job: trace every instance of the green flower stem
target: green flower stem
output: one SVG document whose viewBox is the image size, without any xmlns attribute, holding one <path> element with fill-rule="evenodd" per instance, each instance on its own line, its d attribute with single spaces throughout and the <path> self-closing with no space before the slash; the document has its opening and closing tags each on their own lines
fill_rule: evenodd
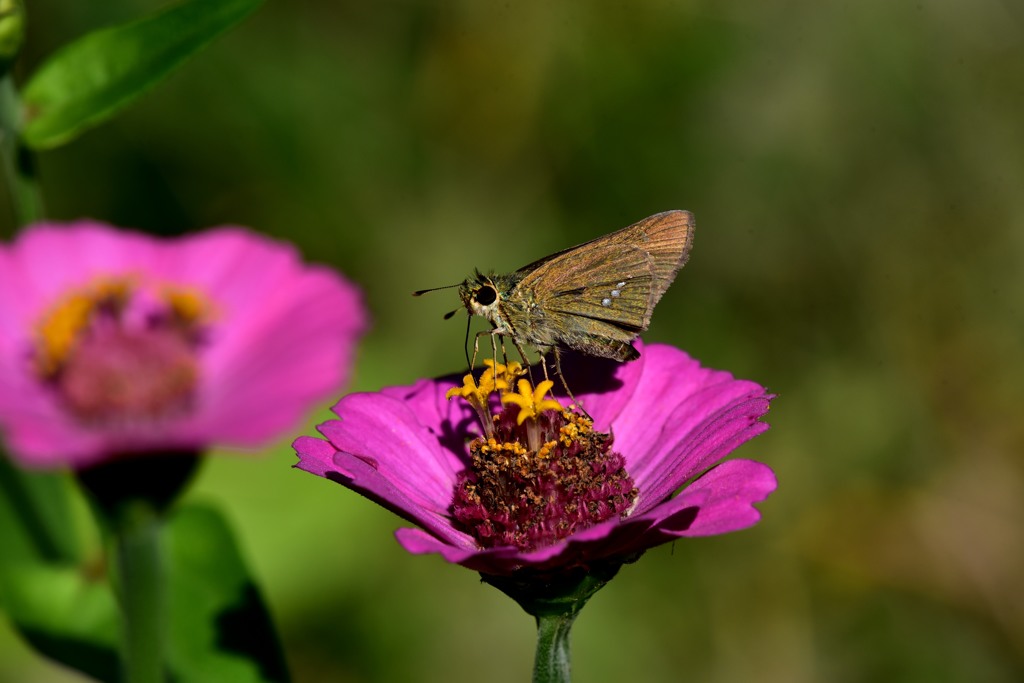
<svg viewBox="0 0 1024 683">
<path fill-rule="evenodd" d="M 15 467 L 5 455 L 0 454 L 0 493 L 15 512 L 37 558 L 50 563 L 73 562 L 77 559 L 77 549 L 71 529 L 68 496 L 68 491 L 60 477 L 52 474 L 26 472 Z"/>
<path fill-rule="evenodd" d="M 570 614 L 555 614 L 536 616 L 538 631 L 533 677 L 533 683 L 568 683 L 571 679 L 570 640 L 570 631 L 578 611 Z"/>
<path fill-rule="evenodd" d="M 3 173 L 9 192 L 17 225 L 22 226 L 42 219 L 44 215 L 42 199 L 34 168 L 34 161 L 29 150 L 22 145 L 20 137 L 21 123 L 20 100 L 10 75 L 0 78 L 0 159 L 2 159 Z"/>
<path fill-rule="evenodd" d="M 575 619 L 591 597 L 616 575 L 621 566 L 621 560 L 593 564 L 589 568 L 575 567 L 548 574 L 533 573 L 523 570 L 506 576 L 481 574 L 481 579 L 511 597 L 528 613 L 535 617 L 538 631 L 533 679 L 534 683 L 568 683 L 571 679 L 570 632 Z"/>
<path fill-rule="evenodd" d="M 125 510 L 115 536 L 117 565 L 122 613 L 123 683 L 157 683 L 163 681 L 164 607 L 164 577 L 161 549 L 161 520 L 149 505 L 140 502 Z"/>
<path fill-rule="evenodd" d="M 192 477 L 200 461 L 199 454 L 190 450 L 111 459 L 75 472 L 78 482 L 89 495 L 98 516 L 113 536 L 117 586 L 122 618 L 122 683 L 155 683 L 164 681 L 165 627 L 167 613 L 165 563 L 162 552 L 164 515 Z"/>
</svg>

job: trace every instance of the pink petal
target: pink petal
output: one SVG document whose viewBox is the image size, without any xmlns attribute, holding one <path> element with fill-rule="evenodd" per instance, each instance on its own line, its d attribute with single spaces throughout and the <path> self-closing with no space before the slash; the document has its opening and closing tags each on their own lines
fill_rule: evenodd
<svg viewBox="0 0 1024 683">
<path fill-rule="evenodd" d="M 352 473 L 341 470 L 334 460 L 338 452 L 330 443 L 321 439 L 309 436 L 300 436 L 293 442 L 292 446 L 299 458 L 299 462 L 294 467 L 325 478 L 331 473 L 335 473 L 345 478 L 352 478 Z"/>
<path fill-rule="evenodd" d="M 355 341 L 366 327 L 366 317 L 357 292 L 332 273 L 316 270 L 281 286 L 290 293 L 290 300 L 258 314 L 258 319 L 231 331 L 222 338 L 219 353 L 208 358 L 204 400 L 208 421 L 221 439 L 237 443 L 258 443 L 296 423 L 309 405 L 336 391 L 346 382 L 354 355 Z"/>
<path fill-rule="evenodd" d="M 367 318 L 358 291 L 330 269 L 303 264 L 294 247 L 240 228 L 222 228 L 180 238 L 162 239 L 86 221 L 66 225 L 40 224 L 25 229 L 10 246 L 0 246 L 0 422 L 11 450 L 27 466 L 79 465 L 115 452 L 176 448 L 204 448 L 214 442 L 229 445 L 259 445 L 297 422 L 310 406 L 337 391 L 348 377 L 356 340 L 366 328 Z M 127 430 L 86 427 L 69 416 L 29 364 L 35 327 L 48 308 L 72 291 L 100 277 L 136 277 L 146 285 L 192 288 L 212 304 L 215 312 L 207 345 L 199 351 L 202 370 L 196 408 L 191 414 Z"/>
<path fill-rule="evenodd" d="M 392 477 L 393 473 L 380 469 L 378 461 L 354 454 L 336 450 L 327 442 L 311 438 L 297 439 L 293 446 L 301 459 L 296 467 L 338 482 L 397 514 L 401 517 L 428 530 L 437 537 L 449 543 L 458 542 L 463 535 L 453 529 L 448 518 L 446 509 L 438 509 L 430 505 L 423 505 L 422 497 L 404 482 Z"/>
<path fill-rule="evenodd" d="M 743 443 L 768 429 L 768 425 L 758 419 L 768 411 L 769 397 L 756 395 L 743 397 L 723 407 L 686 432 L 687 415 L 680 415 L 678 421 L 680 427 L 665 434 L 664 441 L 649 458 L 648 463 L 655 463 L 661 469 L 639 467 L 634 479 L 642 491 L 638 509 L 645 510 L 669 496 L 686 481 L 721 460 Z M 685 413 L 687 408 L 681 405 L 676 414 Z"/>
<path fill-rule="evenodd" d="M 628 469 L 641 490 L 641 498 L 629 517 L 596 524 L 554 544 L 527 552 L 510 547 L 479 549 L 474 539 L 454 529 L 449 514 L 455 477 L 466 461 L 466 440 L 477 432 L 472 411 L 462 402 L 445 400 L 445 391 L 459 382 L 453 377 L 384 389 L 379 394 L 345 398 L 335 409 L 341 419 L 320 426 L 337 453 L 316 445 L 318 464 L 299 466 L 339 481 L 422 527 L 396 530 L 396 538 L 405 549 L 416 554 L 439 554 L 446 560 L 483 573 L 508 574 L 526 568 L 546 572 L 608 559 L 631 557 L 655 545 L 684 536 L 709 535 L 743 529 L 760 519 L 754 504 L 764 499 L 777 485 L 769 467 L 749 460 L 732 460 L 712 467 L 740 444 L 768 427 L 760 421 L 771 397 L 756 383 L 736 380 L 728 373 L 706 369 L 681 351 L 661 345 L 642 347 L 641 360 L 630 364 L 611 365 L 586 359 L 566 363 L 567 380 L 598 423 L 612 424 L 616 449 L 625 455 Z M 670 494 L 696 476 L 677 498 Z M 302 461 L 304 447 L 301 440 L 295 443 Z"/>
<path fill-rule="evenodd" d="M 593 419 L 595 428 L 605 431 L 618 419 L 620 414 L 630 403 L 637 389 L 639 379 L 648 363 L 648 348 L 638 341 L 634 344 L 641 354 L 637 361 L 625 363 L 599 358 L 587 357 L 573 353 L 568 353 L 562 363 L 566 382 L 575 397 Z M 556 377 L 551 377 L 555 384 L 551 392 L 568 406 L 568 399 L 561 381 Z"/>
<path fill-rule="evenodd" d="M 480 426 L 475 414 L 463 400 L 454 398 L 449 400 L 446 396 L 447 391 L 462 384 L 461 378 L 453 375 L 433 380 L 427 379 L 421 380 L 410 386 L 396 386 L 383 388 L 380 393 L 383 395 L 406 404 L 419 422 L 441 438 L 445 434 L 444 443 L 449 450 L 460 455 L 460 461 L 468 458 L 468 449 L 465 444 L 474 436 L 480 433 Z"/>
<path fill-rule="evenodd" d="M 630 454 L 630 473 L 636 479 L 638 469 L 644 465 L 639 459 L 652 450 L 663 438 L 663 433 L 671 414 L 678 406 L 703 388 L 713 374 L 732 379 L 728 373 L 710 371 L 700 367 L 698 363 L 686 354 L 667 345 L 649 345 L 644 348 L 642 371 L 636 379 L 630 402 L 618 415 L 611 425 L 617 450 Z"/>
<path fill-rule="evenodd" d="M 154 259 L 154 239 L 87 220 L 64 225 L 43 223 L 31 226 L 19 234 L 10 248 L 14 271 L 0 279 L 0 286 L 5 289 L 10 287 L 33 300 L 17 307 L 23 316 L 41 303 L 52 303 L 70 288 L 79 287 L 99 277 L 122 276 L 147 272 Z"/>
<path fill-rule="evenodd" d="M 464 534 L 456 543 L 446 542 L 439 539 L 420 528 L 408 528 L 404 527 L 396 530 L 395 535 L 399 543 L 409 552 L 415 554 L 439 554 L 450 562 L 460 564 L 481 553 L 472 540 Z"/>
<path fill-rule="evenodd" d="M 376 393 L 359 393 L 346 396 L 333 409 L 340 419 L 323 423 L 317 428 L 337 450 L 369 463 L 416 505 L 440 514 L 447 514 L 451 503 L 456 476 L 465 466 L 462 459 L 443 445 L 438 435 L 421 424 L 407 404 Z"/>
<path fill-rule="evenodd" d="M 738 459 L 727 461 L 710 470 L 677 496 L 644 515 L 658 518 L 652 533 L 662 542 L 678 537 L 706 536 L 732 532 L 752 526 L 760 519 L 760 513 L 752 504 L 765 500 L 777 487 L 777 480 L 770 467 L 755 461 Z M 680 514 L 689 509 L 695 510 L 696 514 Z"/>
</svg>

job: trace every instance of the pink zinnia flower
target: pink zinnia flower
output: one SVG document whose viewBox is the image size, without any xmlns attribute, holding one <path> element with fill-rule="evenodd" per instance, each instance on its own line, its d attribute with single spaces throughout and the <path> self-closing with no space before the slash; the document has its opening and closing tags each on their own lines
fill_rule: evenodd
<svg viewBox="0 0 1024 683">
<path fill-rule="evenodd" d="M 566 370 L 568 383 L 593 420 L 593 426 L 544 397 L 552 383 L 530 384 L 522 379 L 514 392 L 515 375 L 486 372 L 479 383 L 505 384 L 502 409 L 468 377 L 461 390 L 450 377 L 344 397 L 332 410 L 340 417 L 317 427 L 324 438 L 301 437 L 294 442 L 300 469 L 334 480 L 375 501 L 419 527 L 398 529 L 397 541 L 412 554 L 437 553 L 447 560 L 491 576 L 511 575 L 522 570 L 542 576 L 604 563 L 614 566 L 636 558 L 646 549 L 677 538 L 720 534 L 752 526 L 760 517 L 753 504 L 765 499 L 776 487 L 775 475 L 767 465 L 746 459 L 722 460 L 740 445 L 768 428 L 760 419 L 767 411 L 771 396 L 758 384 L 702 367 L 685 353 L 668 345 L 649 345 L 636 362 L 621 364 L 586 358 Z M 445 398 L 455 392 L 470 401 Z M 491 438 L 481 438 L 481 423 Z"/>
<path fill-rule="evenodd" d="M 311 406 L 340 387 L 347 378 L 356 341 L 368 323 L 357 289 L 329 268 L 303 264 L 294 248 L 241 228 L 226 227 L 180 238 L 162 239 L 84 221 L 65 225 L 39 224 L 29 227 L 9 245 L 0 245 L 0 422 L 9 451 L 22 465 L 34 468 L 83 467 L 118 456 L 155 452 L 196 452 L 213 444 L 254 447 L 292 427 Z"/>
</svg>

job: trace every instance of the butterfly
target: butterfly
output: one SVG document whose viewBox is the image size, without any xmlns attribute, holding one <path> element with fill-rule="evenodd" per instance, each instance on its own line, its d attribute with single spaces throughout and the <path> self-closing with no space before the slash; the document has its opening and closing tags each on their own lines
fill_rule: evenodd
<svg viewBox="0 0 1024 683">
<path fill-rule="evenodd" d="M 525 361 L 524 347 L 532 347 L 543 356 L 552 352 L 557 372 L 561 376 L 560 353 L 563 349 L 620 361 L 636 360 L 640 354 L 630 343 L 649 327 L 653 310 L 690 255 L 695 227 L 693 215 L 687 211 L 675 210 L 656 214 L 622 229 L 543 258 L 508 274 L 476 273 L 458 285 L 460 299 L 470 316 L 479 315 L 490 321 L 491 329 L 477 335 L 470 367 L 474 365 L 480 335 L 491 334 L 494 353 L 496 337 L 509 338 Z M 417 296 L 435 289 L 415 291 Z M 458 309 L 444 316 L 449 319 Z"/>
</svg>

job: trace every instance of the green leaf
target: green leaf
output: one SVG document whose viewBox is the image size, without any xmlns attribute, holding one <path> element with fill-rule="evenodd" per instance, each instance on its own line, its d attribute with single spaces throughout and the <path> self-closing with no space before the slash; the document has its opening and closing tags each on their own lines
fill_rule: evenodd
<svg viewBox="0 0 1024 683">
<path fill-rule="evenodd" d="M 6 75 L 12 65 L 15 61 L 23 45 L 25 36 L 25 12 L 22 0 L 0 0 L 0 76 Z"/>
<path fill-rule="evenodd" d="M 0 549 L 0 565 L 22 561 L 41 560 L 71 564 L 79 558 L 70 509 L 70 484 L 66 475 L 46 472 L 29 472 L 16 467 L 5 454 L 0 453 Z"/>
<path fill-rule="evenodd" d="M 228 526 L 215 510 L 191 505 L 178 510 L 164 528 L 162 541 L 167 595 L 166 667 L 173 682 L 226 681 L 233 683 L 286 683 L 289 679 L 284 657 L 267 609 L 246 568 Z M 0 563 L 0 603 L 25 639 L 44 655 L 103 681 L 119 679 L 120 613 L 110 582 L 97 569 L 23 560 L 16 563 Z"/>
<path fill-rule="evenodd" d="M 247 16 L 261 4 L 262 0 L 189 0 L 151 16 L 126 24 L 93 32 L 60 49 L 35 72 L 23 91 L 24 116 L 23 139 L 27 146 L 36 149 L 52 148 L 71 140 L 84 130 L 111 117 L 167 76 L 190 57 Z"/>
<path fill-rule="evenodd" d="M 226 522 L 213 508 L 190 506 L 180 510 L 171 521 L 166 538 L 170 630 L 168 659 L 176 681 L 231 681 L 235 683 L 282 683 L 289 679 L 282 651 L 267 609 L 246 568 Z"/>
<path fill-rule="evenodd" d="M 118 615 L 116 603 L 107 583 L 87 577 L 78 567 L 57 564 L 24 563 L 13 566 L 5 565 L 0 573 L 0 591 L 6 612 L 26 640 L 42 654 L 103 681 L 117 680 L 118 674 Z"/>
</svg>

